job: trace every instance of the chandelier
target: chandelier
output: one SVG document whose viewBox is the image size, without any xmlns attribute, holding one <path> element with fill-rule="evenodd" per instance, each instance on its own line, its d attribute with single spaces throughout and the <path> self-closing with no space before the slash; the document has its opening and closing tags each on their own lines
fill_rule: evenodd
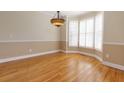
<svg viewBox="0 0 124 93">
<path fill-rule="evenodd" d="M 57 11 L 57 16 L 56 17 L 51 19 L 51 23 L 55 26 L 59 27 L 63 25 L 64 25 L 64 21 L 66 21 L 64 19 L 60 17 L 60 11 Z"/>
</svg>

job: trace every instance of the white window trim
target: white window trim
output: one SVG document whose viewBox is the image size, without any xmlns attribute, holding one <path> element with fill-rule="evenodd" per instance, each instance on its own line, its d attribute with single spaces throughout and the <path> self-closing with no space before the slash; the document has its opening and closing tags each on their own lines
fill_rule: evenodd
<svg viewBox="0 0 124 93">
<path fill-rule="evenodd" d="M 102 25 L 103 23 L 102 30 L 103 30 L 102 33 L 102 43 L 101 41 L 102 44 L 101 49 L 95 48 L 95 16 L 101 14 L 102 13 L 97 14 L 94 16 L 92 16 L 94 20 L 94 24 L 93 35 L 93 47 L 92 48 L 90 47 L 86 47 L 86 31 L 85 34 L 85 46 L 80 46 L 79 42 L 80 44 L 80 21 L 82 20 L 86 20 L 84 19 L 79 19 L 81 18 L 77 19 L 78 21 L 78 42 L 77 40 L 78 45 L 76 46 L 70 46 L 69 43 L 69 21 L 68 24 L 68 46 L 74 48 L 82 48 L 93 49 L 100 52 L 103 52 L 103 36 L 104 32 L 103 34 L 104 28 L 104 17 L 101 19 L 103 20 L 102 23 L 103 21 Z M 103 16 L 103 13 L 102 14 Z M 87 27 L 87 24 L 86 25 Z"/>
</svg>

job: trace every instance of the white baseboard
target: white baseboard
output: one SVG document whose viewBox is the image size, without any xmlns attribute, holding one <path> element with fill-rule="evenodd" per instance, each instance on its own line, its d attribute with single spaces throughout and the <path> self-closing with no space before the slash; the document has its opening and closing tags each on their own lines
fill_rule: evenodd
<svg viewBox="0 0 124 93">
<path fill-rule="evenodd" d="M 65 53 L 79 53 L 79 51 L 65 51 Z"/>
<path fill-rule="evenodd" d="M 67 51 L 61 50 L 61 52 L 68 53 L 77 53 L 90 56 L 93 57 L 94 57 L 99 60 L 102 64 L 115 68 L 122 70 L 124 70 L 124 66 L 116 64 L 109 62 L 105 61 L 107 62 L 103 61 L 103 59 L 96 55 L 84 52 L 78 51 Z"/>
<path fill-rule="evenodd" d="M 31 54 L 20 56 L 13 57 L 9 58 L 0 59 L 0 63 L 9 62 L 7 61 L 12 61 L 16 60 L 23 59 L 31 57 L 39 56 L 53 53 L 60 52 L 60 50 L 52 50 L 54 51 L 43 52 L 41 53 Z"/>
<path fill-rule="evenodd" d="M 79 53 L 79 51 L 72 51 L 60 50 L 61 52 L 66 53 Z"/>
<path fill-rule="evenodd" d="M 112 63 L 111 62 L 103 61 L 103 64 L 111 67 L 119 69 L 124 71 L 124 66 Z"/>
<path fill-rule="evenodd" d="M 100 57 L 96 55 L 94 55 L 95 58 L 102 62 L 103 62 L 103 59 Z"/>
<path fill-rule="evenodd" d="M 64 50 L 60 50 L 60 52 L 66 53 L 66 51 Z"/>
<path fill-rule="evenodd" d="M 110 62 L 104 61 L 99 57 L 96 55 L 88 53 L 77 51 L 70 51 L 58 50 L 55 50 L 51 51 L 39 53 L 26 55 L 14 57 L 2 59 L 0 59 L 0 63 L 9 62 L 7 61 L 12 61 L 16 60 L 23 59 L 31 57 L 39 56 L 53 53 L 60 52 L 60 51 L 66 53 L 77 53 L 90 56 L 94 57 L 100 61 L 102 62 L 102 64 L 115 68 L 122 70 L 124 70 L 124 66 L 116 64 Z"/>
<path fill-rule="evenodd" d="M 67 51 L 61 50 L 61 52 L 68 53 L 77 53 L 90 56 L 93 57 L 94 57 L 100 61 L 102 62 L 103 61 L 102 58 L 99 57 L 99 56 L 92 54 L 84 52 L 78 51 Z"/>
</svg>

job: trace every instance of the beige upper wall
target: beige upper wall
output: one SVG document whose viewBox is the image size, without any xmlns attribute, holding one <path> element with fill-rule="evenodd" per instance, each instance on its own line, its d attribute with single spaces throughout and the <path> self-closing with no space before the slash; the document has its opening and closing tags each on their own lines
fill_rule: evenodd
<svg viewBox="0 0 124 93">
<path fill-rule="evenodd" d="M 61 39 L 59 40 L 64 41 L 68 41 L 68 16 L 67 16 L 63 19 L 65 19 L 65 22 L 63 26 L 61 26 L 60 31 L 60 32 L 61 36 L 60 34 Z"/>
<path fill-rule="evenodd" d="M 60 35 L 61 33 L 60 37 L 61 42 L 62 41 L 66 41 L 66 22 L 60 29 Z"/>
<path fill-rule="evenodd" d="M 59 41 L 60 39 L 60 32 L 58 28 L 52 25 L 51 26 L 50 19 L 54 16 L 47 15 L 42 12 L 38 11 L 40 12 L 21 12 L 23 11 L 16 12 L 12 11 L 8 12 L 10 11 L 2 12 L 1 10 L 0 15 L 0 41 L 12 41 L 10 40 L 15 41 L 36 41 L 34 40 L 43 41 Z"/>
<path fill-rule="evenodd" d="M 124 12 L 122 11 L 107 11 L 109 12 L 104 12 L 104 38 L 103 53 L 103 57 L 104 61 L 110 62 L 115 64 L 122 65 L 124 66 L 124 44 L 123 46 L 124 40 Z"/>
<path fill-rule="evenodd" d="M 104 42 L 111 42 L 124 43 L 124 12 L 122 11 L 111 11 L 113 12 L 109 11 L 105 11 L 104 14 Z"/>
</svg>

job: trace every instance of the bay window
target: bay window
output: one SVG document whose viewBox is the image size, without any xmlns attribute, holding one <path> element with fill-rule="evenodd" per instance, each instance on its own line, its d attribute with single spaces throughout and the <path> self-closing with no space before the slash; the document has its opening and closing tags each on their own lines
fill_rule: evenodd
<svg viewBox="0 0 124 93">
<path fill-rule="evenodd" d="M 101 51 L 102 49 L 102 34 L 103 28 L 102 30 L 103 26 L 102 28 L 103 24 L 103 21 L 102 14 L 98 14 L 95 16 L 91 17 L 79 20 L 80 21 L 76 20 L 70 20 L 69 23 L 69 46 L 72 47 L 70 46 L 81 47 L 90 48 L 94 48 Z M 78 43 L 79 41 L 79 45 Z"/>
</svg>

